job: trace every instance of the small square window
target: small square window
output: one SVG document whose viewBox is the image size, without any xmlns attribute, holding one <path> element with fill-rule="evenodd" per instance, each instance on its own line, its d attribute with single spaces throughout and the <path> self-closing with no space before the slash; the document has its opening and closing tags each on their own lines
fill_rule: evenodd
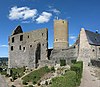
<svg viewBox="0 0 100 87">
<path fill-rule="evenodd" d="M 29 39 L 29 34 L 28 37 Z"/>
<path fill-rule="evenodd" d="M 96 51 L 94 50 L 93 48 L 92 52 Z"/>
<path fill-rule="evenodd" d="M 19 50 L 21 50 L 21 44 L 19 47 Z"/>
<path fill-rule="evenodd" d="M 20 41 L 23 41 L 23 35 L 20 35 Z"/>
<path fill-rule="evenodd" d="M 32 45 L 29 46 L 32 47 Z"/>
<path fill-rule="evenodd" d="M 63 22 L 64 24 L 64 21 Z"/>
<path fill-rule="evenodd" d="M 25 47 L 23 47 L 23 50 L 25 50 Z"/>
<path fill-rule="evenodd" d="M 11 51 L 13 51 L 13 46 L 11 46 Z"/>
<path fill-rule="evenodd" d="M 12 43 L 14 43 L 14 37 L 12 37 Z"/>
<path fill-rule="evenodd" d="M 44 33 L 42 33 L 42 36 L 44 36 Z"/>
<path fill-rule="evenodd" d="M 44 44 L 41 45 L 44 46 Z"/>
<path fill-rule="evenodd" d="M 58 39 L 55 40 L 58 41 Z"/>
</svg>

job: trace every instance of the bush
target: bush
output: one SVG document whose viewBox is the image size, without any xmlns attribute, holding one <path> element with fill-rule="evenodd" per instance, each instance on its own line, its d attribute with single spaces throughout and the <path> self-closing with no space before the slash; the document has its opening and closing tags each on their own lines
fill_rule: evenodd
<svg viewBox="0 0 100 87">
<path fill-rule="evenodd" d="M 52 80 L 51 87 L 76 87 L 76 75 L 75 71 L 70 71 L 66 72 L 63 76 L 53 78 Z"/>
<path fill-rule="evenodd" d="M 76 76 L 77 84 L 79 85 L 81 81 L 82 74 L 83 70 L 83 62 L 81 61 L 79 61 L 77 62 L 71 66 L 71 70 L 76 72 Z"/>
<path fill-rule="evenodd" d="M 72 60 L 71 59 L 71 63 L 75 64 L 76 63 L 76 59 Z"/>
<path fill-rule="evenodd" d="M 21 67 L 23 68 L 12 68 L 10 71 L 10 75 L 11 73 L 12 78 L 15 77 L 16 77 L 17 80 L 18 77 L 22 77 L 23 76 L 25 71 L 25 67 Z"/>
<path fill-rule="evenodd" d="M 45 75 L 46 73 L 50 72 L 50 69 L 46 66 L 44 67 L 43 67 L 37 70 L 33 71 L 29 74 L 22 78 L 24 80 L 27 82 L 33 82 L 31 83 L 35 84 L 39 81 L 41 77 Z"/>
<path fill-rule="evenodd" d="M 60 66 L 65 66 L 66 64 L 66 60 L 62 59 L 60 61 Z"/>
<path fill-rule="evenodd" d="M 37 84 L 36 83 L 36 81 L 33 81 L 33 85 Z"/>
<path fill-rule="evenodd" d="M 51 71 L 55 72 L 55 68 L 53 67 L 51 67 Z"/>
<path fill-rule="evenodd" d="M 48 81 L 45 81 L 45 85 L 48 85 Z"/>
<path fill-rule="evenodd" d="M 25 81 L 23 81 L 23 85 L 27 85 L 28 83 Z"/>
<path fill-rule="evenodd" d="M 29 85 L 28 87 L 33 87 L 33 85 Z"/>
</svg>

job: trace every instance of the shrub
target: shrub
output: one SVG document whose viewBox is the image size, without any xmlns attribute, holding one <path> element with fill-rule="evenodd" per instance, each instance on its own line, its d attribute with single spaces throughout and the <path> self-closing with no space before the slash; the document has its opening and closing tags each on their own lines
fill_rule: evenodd
<svg viewBox="0 0 100 87">
<path fill-rule="evenodd" d="M 66 64 L 66 60 L 62 59 L 60 61 L 60 66 L 65 66 Z"/>
<path fill-rule="evenodd" d="M 59 77 L 56 77 L 52 79 L 51 87 L 76 87 L 76 75 L 75 71 L 69 71 L 67 72 L 63 75 Z"/>
<path fill-rule="evenodd" d="M 48 81 L 45 81 L 45 85 L 48 85 Z"/>
<path fill-rule="evenodd" d="M 33 81 L 33 85 L 37 84 L 36 83 L 36 81 Z"/>
<path fill-rule="evenodd" d="M 19 77 L 20 77 L 24 75 L 25 67 L 21 67 L 23 68 L 12 68 L 10 71 L 11 76 L 14 77 L 15 75 L 16 79 Z"/>
<path fill-rule="evenodd" d="M 15 74 L 13 74 L 12 77 L 13 80 L 16 80 L 17 79 Z"/>
<path fill-rule="evenodd" d="M 71 59 L 71 63 L 75 64 L 76 63 L 76 59 L 72 60 Z"/>
<path fill-rule="evenodd" d="M 43 67 L 37 70 L 33 71 L 29 74 L 22 78 L 24 80 L 27 82 L 33 82 L 31 83 L 35 84 L 39 81 L 42 76 L 51 71 L 50 70 L 46 65 L 45 67 Z"/>
<path fill-rule="evenodd" d="M 71 70 L 76 72 L 76 76 L 77 84 L 79 85 L 81 81 L 82 74 L 83 68 L 83 62 L 81 61 L 79 61 L 77 62 L 71 66 Z"/>
<path fill-rule="evenodd" d="M 33 87 L 33 85 L 29 85 L 28 87 Z"/>
<path fill-rule="evenodd" d="M 23 81 L 23 85 L 27 85 L 28 83 L 25 81 Z"/>
<path fill-rule="evenodd" d="M 55 68 L 53 67 L 51 67 L 51 71 L 55 72 Z"/>
</svg>

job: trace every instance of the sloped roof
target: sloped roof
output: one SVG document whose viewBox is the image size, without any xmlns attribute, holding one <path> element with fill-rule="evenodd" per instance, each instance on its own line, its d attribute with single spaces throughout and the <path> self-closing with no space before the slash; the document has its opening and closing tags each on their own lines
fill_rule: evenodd
<svg viewBox="0 0 100 87">
<path fill-rule="evenodd" d="M 100 46 L 100 34 L 99 33 L 95 33 L 87 30 L 85 30 L 89 44 L 93 45 Z"/>
<path fill-rule="evenodd" d="M 19 34 L 19 33 L 23 33 L 21 26 L 20 25 L 16 27 L 14 31 L 13 29 L 12 35 Z"/>
</svg>

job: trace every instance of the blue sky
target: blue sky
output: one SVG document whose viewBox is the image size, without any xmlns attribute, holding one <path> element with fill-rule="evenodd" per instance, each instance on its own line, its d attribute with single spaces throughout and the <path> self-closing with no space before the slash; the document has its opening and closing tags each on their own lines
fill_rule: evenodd
<svg viewBox="0 0 100 87">
<path fill-rule="evenodd" d="M 2 0 L 0 4 L 0 31 L 1 29 L 0 36 L 0 57 L 4 56 L 8 56 L 8 36 L 10 36 L 13 30 L 17 25 L 21 25 L 23 29 L 24 33 L 25 32 L 42 28 L 48 28 L 49 32 L 49 48 L 52 48 L 53 46 L 53 22 L 56 17 L 57 17 L 60 19 L 64 19 L 69 21 L 69 44 L 72 45 L 77 37 L 79 33 L 81 27 L 83 27 L 86 29 L 90 30 L 94 32 L 97 30 L 99 30 L 100 32 L 100 0 Z"/>
</svg>

